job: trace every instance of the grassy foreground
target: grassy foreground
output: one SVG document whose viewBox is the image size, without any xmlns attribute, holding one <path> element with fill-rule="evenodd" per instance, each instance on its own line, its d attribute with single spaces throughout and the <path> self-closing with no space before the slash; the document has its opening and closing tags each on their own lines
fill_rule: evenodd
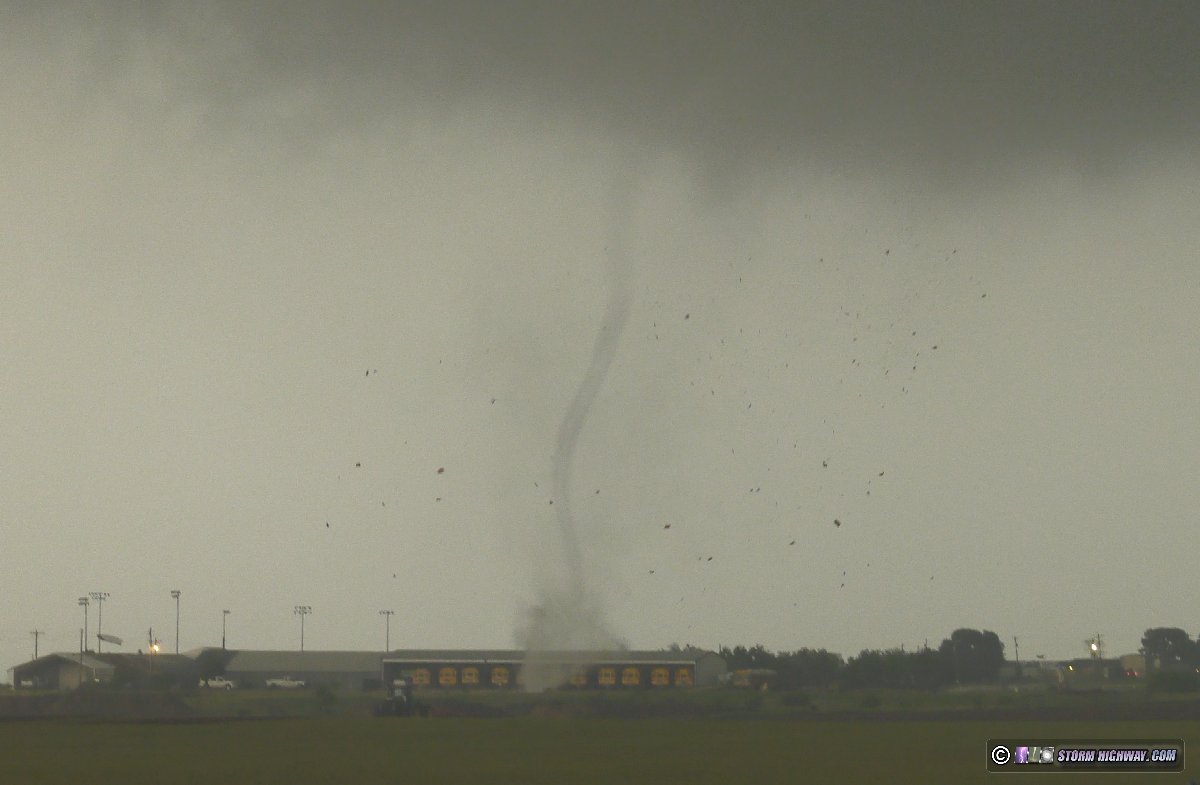
<svg viewBox="0 0 1200 785">
<path fill-rule="evenodd" d="M 917 783 L 924 785 L 994 782 L 1006 776 L 985 774 L 985 741 L 992 736 L 1140 737 L 1157 736 L 1183 737 L 1194 750 L 1200 750 L 1200 722 L 806 722 L 706 719 L 601 720 L 597 719 L 356 719 L 344 717 L 180 723 L 89 722 L 58 719 L 0 723 L 0 767 L 5 783 L 179 783 L 243 783 L 297 785 L 336 783 L 576 783 L 669 784 L 678 783 Z M 1086 775 L 1021 775 L 1019 782 L 1082 782 Z M 1104 785 L 1147 782 L 1147 775 L 1105 774 Z M 1149 778 L 1162 783 L 1187 783 L 1187 776 L 1161 774 Z"/>
</svg>

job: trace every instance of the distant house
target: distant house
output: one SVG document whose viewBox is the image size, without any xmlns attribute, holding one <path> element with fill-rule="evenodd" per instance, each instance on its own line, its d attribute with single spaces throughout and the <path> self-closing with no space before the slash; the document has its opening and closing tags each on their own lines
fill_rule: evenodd
<svg viewBox="0 0 1200 785">
<path fill-rule="evenodd" d="M 193 678 L 195 667 L 194 659 L 183 655 L 158 654 L 154 655 L 118 653 L 81 653 L 59 652 L 45 655 L 12 668 L 14 688 L 28 688 L 67 690 L 89 683 L 119 686 L 141 686 L 154 683 L 155 679 L 185 683 Z"/>
<path fill-rule="evenodd" d="M 1057 672 L 1057 680 L 1060 685 L 1069 689 L 1099 689 L 1111 686 L 1125 678 L 1126 672 L 1119 660 L 1106 658 L 1080 658 L 1061 663 Z"/>
</svg>

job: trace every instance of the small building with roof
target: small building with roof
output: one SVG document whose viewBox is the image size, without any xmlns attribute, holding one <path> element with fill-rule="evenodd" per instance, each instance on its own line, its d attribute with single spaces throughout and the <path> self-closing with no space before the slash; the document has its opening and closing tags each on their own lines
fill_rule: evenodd
<svg viewBox="0 0 1200 785">
<path fill-rule="evenodd" d="M 107 684 L 119 687 L 136 687 L 169 683 L 186 684 L 194 678 L 196 665 L 193 659 L 185 655 L 161 654 L 90 652 L 59 652 L 47 654 L 12 668 L 14 686 L 19 689 L 26 688 L 63 690 L 74 689 L 86 684 Z"/>
</svg>

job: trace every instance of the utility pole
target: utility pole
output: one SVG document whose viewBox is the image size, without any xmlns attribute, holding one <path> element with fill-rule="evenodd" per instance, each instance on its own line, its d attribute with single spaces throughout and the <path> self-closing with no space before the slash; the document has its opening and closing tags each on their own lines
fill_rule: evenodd
<svg viewBox="0 0 1200 785">
<path fill-rule="evenodd" d="M 33 659 L 37 660 L 38 656 L 38 641 L 40 636 L 45 634 L 45 632 L 36 629 L 30 633 L 34 638 L 35 644 L 34 651 L 34 655 Z"/>
<path fill-rule="evenodd" d="M 148 640 L 149 638 L 147 653 L 149 660 L 149 674 L 152 679 L 153 673 L 154 656 L 159 652 L 159 643 L 154 637 L 152 627 L 148 631 Z"/>
<path fill-rule="evenodd" d="M 223 610 L 222 627 L 222 650 L 226 650 L 226 621 L 227 617 L 230 613 L 230 610 L 227 609 Z"/>
<path fill-rule="evenodd" d="M 84 611 L 84 627 L 82 631 L 84 644 L 81 647 L 81 652 L 85 650 L 87 638 L 88 618 L 89 597 L 83 596 L 78 599 L 78 605 L 82 607 Z"/>
<path fill-rule="evenodd" d="M 393 610 L 380 610 L 379 615 L 385 616 L 385 652 L 390 650 L 390 618 L 396 612 Z"/>
<path fill-rule="evenodd" d="M 171 596 L 175 600 L 176 608 L 175 649 L 175 653 L 179 655 L 179 603 L 181 594 L 180 590 L 171 590 Z"/>
<path fill-rule="evenodd" d="M 1014 648 L 1015 654 L 1014 654 L 1016 666 L 1016 676 L 1019 682 L 1022 677 L 1022 670 L 1019 655 L 1019 646 L 1018 637 L 1014 635 Z"/>
<path fill-rule="evenodd" d="M 97 652 L 100 653 L 102 639 L 99 637 L 102 632 L 102 614 L 103 602 L 111 595 L 107 592 L 97 592 L 89 592 L 90 598 L 97 601 L 98 605 L 98 613 Z"/>
<path fill-rule="evenodd" d="M 304 652 L 304 621 L 306 616 L 312 613 L 312 607 L 305 605 L 296 605 L 294 608 L 294 614 L 300 616 L 301 626 L 300 651 Z"/>
</svg>

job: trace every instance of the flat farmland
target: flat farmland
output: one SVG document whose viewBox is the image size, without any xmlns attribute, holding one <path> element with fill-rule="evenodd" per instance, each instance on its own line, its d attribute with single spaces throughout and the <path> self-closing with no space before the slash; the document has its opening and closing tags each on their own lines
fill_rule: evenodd
<svg viewBox="0 0 1200 785">
<path fill-rule="evenodd" d="M 420 719 L 314 718 L 164 722 L 119 722 L 54 719 L 0 722 L 0 771 L 4 783 L 167 783 L 241 783 L 299 785 L 335 783 L 610 783 L 670 785 L 674 783 L 919 783 L 923 785 L 997 781 L 984 771 L 985 741 L 990 737 L 1182 737 L 1194 751 L 1200 748 L 1200 721 L 1083 722 L 903 721 L 810 722 L 773 719 L 654 719 L 446 718 Z M 1046 781 L 1084 781 L 1077 776 L 1020 774 L 1022 783 Z M 1105 774 L 1105 785 L 1146 782 L 1147 775 Z M 1154 779 L 1165 783 L 1187 781 L 1175 774 Z"/>
</svg>

